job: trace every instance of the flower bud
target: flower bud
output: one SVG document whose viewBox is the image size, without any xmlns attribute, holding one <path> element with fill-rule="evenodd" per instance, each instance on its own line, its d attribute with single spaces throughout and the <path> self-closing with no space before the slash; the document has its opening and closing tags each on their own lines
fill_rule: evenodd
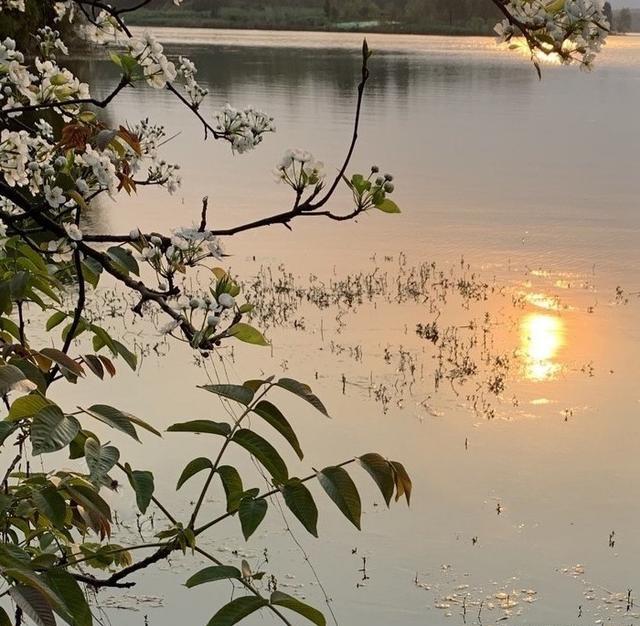
<svg viewBox="0 0 640 626">
<path fill-rule="evenodd" d="M 235 299 L 231 295 L 227 293 L 223 293 L 218 297 L 218 301 L 221 306 L 228 309 L 233 307 L 235 304 Z"/>
</svg>

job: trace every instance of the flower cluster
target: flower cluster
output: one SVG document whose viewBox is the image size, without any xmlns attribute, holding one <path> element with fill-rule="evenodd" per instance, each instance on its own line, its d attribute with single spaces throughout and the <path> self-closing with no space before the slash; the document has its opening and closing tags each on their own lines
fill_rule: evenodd
<svg viewBox="0 0 640 626">
<path fill-rule="evenodd" d="M 135 132 L 122 129 L 118 131 L 102 130 L 94 136 L 82 134 L 96 132 L 89 127 L 67 126 L 72 139 L 74 133 L 87 139 L 86 143 L 61 146 L 53 143 L 53 129 L 49 123 L 42 119 L 35 125 L 34 132 L 2 130 L 0 134 L 0 177 L 10 187 L 26 187 L 34 197 L 40 198 L 53 210 L 88 200 L 101 193 L 106 193 L 113 197 L 120 189 L 135 190 L 136 182 L 132 176 L 146 165 L 146 176 L 141 178 L 143 183 L 164 187 L 171 193 L 175 192 L 180 184 L 179 166 L 170 164 L 158 157 L 158 141 L 164 134 L 163 129 L 144 122 L 138 126 L 140 140 Z"/>
<path fill-rule="evenodd" d="M 130 55 L 134 58 L 141 69 L 145 80 L 151 87 L 159 89 L 166 87 L 167 83 L 173 82 L 177 76 L 177 71 L 174 63 L 167 58 L 163 51 L 163 47 L 150 33 L 146 33 L 140 38 L 132 38 L 128 40 L 128 47 Z"/>
<path fill-rule="evenodd" d="M 263 112 L 249 107 L 243 110 L 238 110 L 227 104 L 223 109 L 215 114 L 216 131 L 230 143 L 233 151 L 242 154 L 254 148 L 262 142 L 264 133 L 275 132 L 274 119 Z"/>
<path fill-rule="evenodd" d="M 179 66 L 177 72 L 178 76 L 183 82 L 185 91 L 192 105 L 196 110 L 208 93 L 208 89 L 201 87 L 196 80 L 197 69 L 194 63 L 186 57 L 179 56 Z"/>
<path fill-rule="evenodd" d="M 159 283 L 170 281 L 177 272 L 183 273 L 187 266 L 193 267 L 205 260 L 211 258 L 219 258 L 223 255 L 219 239 L 206 231 L 203 232 L 195 228 L 181 228 L 173 231 L 172 235 L 168 244 L 160 237 L 153 235 L 148 238 L 143 236 L 137 229 L 130 233 L 130 238 L 138 253 L 139 259 L 147 263 L 156 273 Z"/>
<path fill-rule="evenodd" d="M 114 17 L 107 10 L 102 10 L 94 17 L 92 16 L 90 20 L 86 19 L 78 25 L 77 30 L 80 37 L 92 43 L 100 45 L 122 45 L 126 42 L 127 38 L 120 25 Z M 75 8 L 73 2 L 57 3 L 56 8 L 59 20 L 66 16 L 70 21 L 74 21 L 75 15 Z"/>
<path fill-rule="evenodd" d="M 0 10 L 12 10 L 24 12 L 25 10 L 25 0 L 0 0 Z"/>
<path fill-rule="evenodd" d="M 67 69 L 59 66 L 51 53 L 54 49 L 64 53 L 67 49 L 52 30 L 42 29 L 41 47 L 49 54 L 50 58 L 35 57 L 33 72 L 25 65 L 24 55 L 18 51 L 14 40 L 7 38 L 0 44 L 0 104 L 4 110 L 25 104 L 30 105 L 63 102 L 90 97 L 88 85 L 82 82 Z"/>
<path fill-rule="evenodd" d="M 0 42 L 0 103 L 5 108 L 9 108 L 15 101 L 17 97 L 26 95 L 31 84 L 31 76 L 27 68 L 24 64 L 24 57 L 23 53 L 16 49 L 16 43 L 13 39 L 7 38 Z"/>
<path fill-rule="evenodd" d="M 55 61 L 57 51 L 68 56 L 68 49 L 66 45 L 62 40 L 59 31 L 55 30 L 48 26 L 45 26 L 37 31 L 36 37 L 39 43 L 40 52 L 43 58 L 50 59 Z"/>
<path fill-rule="evenodd" d="M 217 279 L 206 294 L 191 294 L 183 293 L 170 303 L 176 313 L 176 317 L 160 328 L 161 334 L 170 334 L 180 326 L 181 320 L 185 320 L 197 332 L 191 343 L 196 346 L 209 339 L 221 331 L 227 325 L 227 332 L 242 315 L 251 311 L 253 307 L 248 304 L 238 305 L 237 298 L 240 293 L 240 288 L 230 275 L 219 268 L 214 268 L 213 273 Z"/>
<path fill-rule="evenodd" d="M 27 185 L 29 180 L 27 170 L 28 163 L 30 162 L 30 152 L 29 147 L 31 139 L 27 131 L 10 131 L 5 129 L 0 132 L 0 171 L 3 175 L 6 183 L 11 187 Z"/>
<path fill-rule="evenodd" d="M 387 197 L 395 191 L 394 178 L 391 174 L 378 175 L 380 171 L 378 166 L 373 165 L 367 178 L 360 174 L 353 175 L 350 180 L 344 179 L 352 192 L 356 208 L 357 213 L 374 208 L 386 213 L 401 213 L 398 205 Z"/>
<path fill-rule="evenodd" d="M 515 0 L 511 0 L 505 7 L 513 19 L 504 18 L 495 28 L 499 42 L 508 42 L 526 30 L 527 38 L 526 45 L 532 54 L 537 52 L 543 55 L 556 55 L 562 63 L 568 64 L 576 60 L 586 67 L 590 67 L 605 41 L 610 26 L 605 16 L 601 0 Z"/>
<path fill-rule="evenodd" d="M 313 187 L 318 191 L 322 188 L 325 175 L 324 170 L 324 165 L 321 161 L 316 161 L 311 153 L 298 149 L 290 149 L 285 154 L 276 168 L 275 175 L 277 182 L 283 182 L 300 194 L 308 187 Z"/>
<path fill-rule="evenodd" d="M 118 187 L 118 183 L 117 172 L 115 162 L 115 154 L 112 150 L 98 151 L 88 144 L 86 144 L 84 153 L 77 157 L 77 163 L 80 167 L 84 166 L 83 176 L 76 179 L 76 185 L 83 196 L 88 195 L 98 190 L 105 190 L 110 196 L 114 196 Z"/>
</svg>

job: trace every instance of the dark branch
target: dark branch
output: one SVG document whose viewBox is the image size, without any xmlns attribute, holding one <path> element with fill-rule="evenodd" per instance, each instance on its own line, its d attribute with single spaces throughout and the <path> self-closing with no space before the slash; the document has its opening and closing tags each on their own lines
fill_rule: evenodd
<svg viewBox="0 0 640 626">
<path fill-rule="evenodd" d="M 106 108 L 123 89 L 130 84 L 129 78 L 123 76 L 118 84 L 111 93 L 101 100 L 93 98 L 85 98 L 75 99 L 59 102 L 48 102 L 5 109 L 1 113 L 6 115 L 31 112 L 44 109 L 54 109 L 80 105 L 84 104 L 93 105 L 100 108 Z"/>
</svg>

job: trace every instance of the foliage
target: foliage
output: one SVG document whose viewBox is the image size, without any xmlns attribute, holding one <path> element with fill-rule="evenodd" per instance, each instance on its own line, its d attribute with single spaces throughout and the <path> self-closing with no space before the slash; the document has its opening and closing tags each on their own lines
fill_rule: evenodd
<svg viewBox="0 0 640 626">
<path fill-rule="evenodd" d="M 269 610 L 288 625 L 287 611 L 318 625 L 326 623 L 319 611 L 279 591 L 265 598 L 257 585 L 264 572 L 252 572 L 247 563 L 225 564 L 202 548 L 201 536 L 228 518 L 237 517 L 243 537 L 250 538 L 263 522 L 274 499 L 279 498 L 311 535 L 318 536 L 318 506 L 308 484 L 315 481 L 352 525 L 361 528 L 362 500 L 349 470 L 361 466 L 378 487 L 387 505 L 404 497 L 409 504 L 413 485 L 402 463 L 371 453 L 295 477 L 279 450 L 285 443 L 303 460 L 304 453 L 293 423 L 274 402 L 273 391 L 286 392 L 328 417 L 327 408 L 309 386 L 294 379 L 269 377 L 236 384 L 207 384 L 200 391 L 240 406 L 238 418 L 224 422 L 200 418 L 175 423 L 167 431 L 176 441 L 199 434 L 218 444 L 214 455 L 189 460 L 177 479 L 176 492 L 198 477 L 205 478 L 187 519 L 181 519 L 156 497 L 154 473 L 122 458 L 117 441 L 163 436 L 150 422 L 97 398 L 89 406 L 65 407 L 51 398 L 54 383 L 74 384 L 89 375 L 107 381 L 123 366 L 137 369 L 136 352 L 89 316 L 88 304 L 104 285 L 133 292 L 138 300 L 132 310 L 142 316 L 162 318 L 160 332 L 204 355 L 233 340 L 264 347 L 268 339 L 247 321 L 252 305 L 244 300 L 237 280 L 217 264 L 223 259 L 221 237 L 313 216 L 342 222 L 372 211 L 396 214 L 393 177 L 373 165 L 367 174 L 348 172 L 357 140 L 364 93 L 369 76 L 370 51 L 364 41 L 353 131 L 347 154 L 336 175 L 328 180 L 322 163 L 304 150 L 288 150 L 274 172 L 293 197 L 289 210 L 223 231 L 207 226 L 207 200 L 203 202 L 200 224 L 166 233 L 142 232 L 134 226 L 128 234 L 92 232 L 84 223 L 92 204 L 102 197 L 136 193 L 147 186 L 163 187 L 171 194 L 180 184 L 180 168 L 161 157 L 166 131 L 151 121 L 108 123 L 101 113 L 122 91 L 135 87 L 164 90 L 180 101 L 203 126 L 206 139 L 226 141 L 235 155 L 255 149 L 276 127 L 266 112 L 229 106 L 213 114 L 203 106 L 208 90 L 197 82 L 197 69 L 187 58 L 169 59 L 152 35 L 133 37 L 124 20 L 129 11 L 89 0 L 66 0 L 46 5 L 55 12 L 58 27 L 42 26 L 35 34 L 38 55 L 29 58 L 21 49 L 23 41 L 6 38 L 0 45 L 0 389 L 7 415 L 0 422 L 0 446 L 16 449 L 0 482 L 0 574 L 7 587 L 0 595 L 10 597 L 16 608 L 16 625 L 26 617 L 37 624 L 54 625 L 57 618 L 75 626 L 94 623 L 84 588 L 132 587 L 130 577 L 177 552 L 196 552 L 211 564 L 186 580 L 187 588 L 227 580 L 237 581 L 247 593 L 212 611 L 211 626 L 231 625 L 254 613 Z M 121 76 L 112 92 L 101 100 L 59 61 L 69 52 L 63 36 L 69 31 L 103 47 Z M 152 509 L 163 515 L 166 523 L 152 541 L 125 546 L 111 542 L 113 515 L 108 499 L 119 478 L 125 478 L 142 516 Z M 232 447 L 254 459 L 268 479 L 267 490 L 245 487 L 246 476 L 224 460 Z M 18 25 L 22 14 L 31 15 L 33 2 L 0 0 L 2 24 Z M 215 488 L 226 496 L 224 514 L 202 521 L 202 505 Z M 342 184 L 352 192 L 353 205 L 347 213 L 334 213 L 327 206 Z M 258 418 L 273 430 L 273 441 L 250 429 L 250 418 Z M 99 423 L 112 431 L 114 442 L 101 440 L 92 430 Z M 198 269 L 210 277 L 207 285 L 190 280 Z M 62 469 L 61 454 L 74 461 L 72 469 Z M 0 622 L 12 623 L 1 610 Z M 133 560 L 139 549 L 147 556 Z"/>
</svg>

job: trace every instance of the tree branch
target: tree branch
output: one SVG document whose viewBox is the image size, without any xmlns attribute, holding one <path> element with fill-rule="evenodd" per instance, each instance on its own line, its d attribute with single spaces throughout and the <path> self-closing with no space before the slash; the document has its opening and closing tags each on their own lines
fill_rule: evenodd
<svg viewBox="0 0 640 626">
<path fill-rule="evenodd" d="M 205 524 L 199 528 L 194 530 L 196 537 L 215 525 L 216 525 L 226 519 L 235 515 L 237 511 L 232 511 L 234 512 L 226 513 Z M 266 499 L 281 493 L 281 490 L 276 488 L 257 497 L 256 500 Z M 300 480 L 300 483 L 305 483 L 317 478 L 317 473 L 314 473 Z M 356 462 L 355 458 L 336 465 L 336 467 L 344 467 Z"/>
<path fill-rule="evenodd" d="M 75 99 L 59 102 L 48 102 L 5 109 L 0 111 L 3 116 L 14 114 L 31 112 L 44 109 L 48 109 L 63 108 L 69 106 L 75 106 L 83 104 L 90 104 L 100 108 L 106 108 L 120 92 L 130 83 L 128 78 L 123 76 L 118 84 L 112 92 L 102 100 L 91 98 L 85 98 Z"/>
</svg>

